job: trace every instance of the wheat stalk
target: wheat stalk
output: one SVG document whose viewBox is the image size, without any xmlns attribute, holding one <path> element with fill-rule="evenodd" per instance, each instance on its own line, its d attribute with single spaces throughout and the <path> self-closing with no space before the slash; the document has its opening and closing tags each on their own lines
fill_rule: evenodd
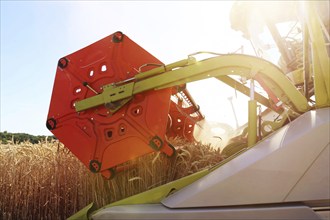
<svg viewBox="0 0 330 220">
<path fill-rule="evenodd" d="M 109 181 L 104 179 L 98 174 L 93 174 L 72 154 L 59 142 L 46 140 L 37 144 L 26 142 L 14 145 L 14 141 L 7 144 L 0 144 L 0 212 L 0 219 L 65 219 L 78 211 L 93 201 L 99 207 L 161 185 L 214 165 L 222 160 L 220 151 L 199 143 L 190 143 L 177 138 L 168 140 L 173 146 L 177 146 L 177 156 L 171 159 L 161 153 L 152 153 L 126 163 L 128 168 Z"/>
</svg>

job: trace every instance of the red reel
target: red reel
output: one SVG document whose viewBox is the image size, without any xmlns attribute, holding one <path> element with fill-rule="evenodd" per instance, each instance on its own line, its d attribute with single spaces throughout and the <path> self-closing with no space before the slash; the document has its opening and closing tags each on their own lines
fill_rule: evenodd
<svg viewBox="0 0 330 220">
<path fill-rule="evenodd" d="M 121 32 L 117 32 L 59 60 L 53 90 L 47 121 L 47 126 L 50 131 L 86 165 L 93 172 L 101 172 L 105 177 L 110 178 L 116 166 L 153 151 L 161 151 L 172 157 L 174 150 L 165 140 L 166 127 L 170 104 L 171 88 L 154 91 L 149 91 L 136 95 L 117 111 L 113 114 L 106 104 L 80 112 L 75 111 L 74 103 L 102 92 L 102 86 L 126 80 L 134 77 L 142 65 L 149 63 L 163 64 Z M 150 70 L 156 66 L 144 66 L 144 71 Z M 117 103 L 108 103 L 113 106 Z"/>
</svg>

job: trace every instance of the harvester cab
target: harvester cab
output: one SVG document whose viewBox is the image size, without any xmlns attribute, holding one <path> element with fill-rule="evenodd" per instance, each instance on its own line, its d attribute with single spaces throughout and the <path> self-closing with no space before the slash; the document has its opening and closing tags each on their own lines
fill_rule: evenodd
<svg viewBox="0 0 330 220">
<path fill-rule="evenodd" d="M 119 211 L 110 207 L 99 214 L 100 219 L 108 214 L 121 218 L 128 218 L 126 214 L 137 209 L 130 207 L 140 203 L 139 210 L 145 210 L 134 214 L 142 219 L 152 219 L 158 214 L 166 219 L 177 219 L 183 215 L 192 219 L 212 213 L 219 219 L 229 215 L 233 218 L 256 218 L 259 211 L 269 217 L 282 215 L 300 217 L 307 213 L 315 217 L 313 209 L 314 204 L 305 201 L 317 201 L 325 207 L 329 199 L 329 183 L 324 180 L 329 177 L 326 165 L 329 161 L 328 157 L 322 156 L 329 152 L 329 117 L 330 95 L 329 56 L 329 1 L 315 2 L 239 2 L 234 4 L 230 18 L 233 29 L 243 32 L 244 36 L 252 43 L 256 56 L 240 54 L 215 54 L 204 60 L 197 60 L 195 54 L 190 55 L 185 59 L 166 65 L 143 49 L 122 32 L 117 32 L 59 60 L 47 121 L 47 127 L 90 171 L 101 174 L 106 178 L 111 178 L 127 161 L 155 151 L 163 152 L 170 157 L 175 154 L 175 147 L 168 142 L 169 137 L 180 137 L 190 141 L 195 141 L 194 130 L 198 129 L 196 125 L 206 118 L 186 87 L 187 83 L 212 78 L 220 81 L 248 97 L 247 123 L 239 136 L 247 137 L 242 139 L 234 137 L 222 151 L 227 157 L 224 162 L 213 168 L 189 178 L 168 184 L 157 191 L 148 192 L 114 205 L 125 205 Z M 156 211 L 150 211 L 149 203 L 157 202 Z M 324 173 L 313 172 L 322 166 L 326 168 Z M 257 205 L 253 211 L 247 209 L 252 206 Z M 260 105 L 264 106 L 263 111 L 258 111 Z M 267 181 L 268 187 L 263 186 L 263 181 Z M 291 207 L 293 201 L 299 206 Z M 274 189 L 277 193 L 270 193 L 270 189 Z M 261 204 L 273 204 L 267 207 Z M 223 207 L 235 207 L 230 210 Z M 209 207 L 215 207 L 210 212 Z"/>
<path fill-rule="evenodd" d="M 232 28 L 243 33 L 243 36 L 251 42 L 256 56 L 267 60 L 277 65 L 298 89 L 310 102 L 315 103 L 319 107 L 324 106 L 328 106 L 329 100 L 329 80 L 328 76 L 329 68 L 328 64 L 330 51 L 329 40 L 330 25 L 329 14 L 329 1 L 316 1 L 313 3 L 300 3 L 292 1 L 279 3 L 271 2 L 265 4 L 261 2 L 236 2 L 232 8 L 231 17 Z M 315 92 L 321 89 L 325 95 L 318 94 L 317 97 L 314 96 Z"/>
</svg>

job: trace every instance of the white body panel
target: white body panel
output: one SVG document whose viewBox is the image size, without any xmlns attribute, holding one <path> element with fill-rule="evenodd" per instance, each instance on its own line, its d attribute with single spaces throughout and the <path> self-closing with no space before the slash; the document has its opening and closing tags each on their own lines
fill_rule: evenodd
<svg viewBox="0 0 330 220">
<path fill-rule="evenodd" d="M 329 169 L 330 164 L 329 155 L 330 130 L 329 126 L 330 116 L 330 109 L 326 108 L 308 112 L 293 121 L 259 143 L 254 147 L 228 162 L 211 173 L 195 182 L 164 199 L 160 204 L 149 204 L 117 206 L 104 209 L 93 215 L 93 220 L 102 219 L 328 219 L 329 215 L 330 188 Z"/>
<path fill-rule="evenodd" d="M 278 206 L 248 207 L 236 207 L 214 208 L 178 209 L 169 209 L 159 204 L 147 204 L 145 205 L 135 205 L 117 206 L 105 209 L 93 215 L 93 220 L 135 219 L 172 220 L 183 219 L 187 220 L 216 219 L 234 220 L 243 219 L 263 220 L 267 219 L 272 220 L 286 220 L 290 219 L 301 220 L 314 220 L 322 219 L 320 216 L 307 206 L 300 205 Z"/>
<path fill-rule="evenodd" d="M 305 201 L 329 199 L 329 128 L 329 108 L 308 112 L 293 121 L 259 143 L 254 147 L 236 158 L 220 167 L 213 172 L 165 199 L 162 203 L 166 206 L 172 208 L 226 206 L 256 204 L 278 203 L 292 201 Z"/>
</svg>

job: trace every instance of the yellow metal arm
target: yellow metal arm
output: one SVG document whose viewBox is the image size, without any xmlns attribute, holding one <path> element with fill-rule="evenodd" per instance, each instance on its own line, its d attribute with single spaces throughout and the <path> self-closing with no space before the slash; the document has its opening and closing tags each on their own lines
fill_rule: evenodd
<svg viewBox="0 0 330 220">
<path fill-rule="evenodd" d="M 265 60 L 251 56 L 234 54 L 228 54 L 197 62 L 182 68 L 176 69 L 154 77 L 135 83 L 134 88 L 134 94 L 137 93 L 152 89 L 160 89 L 182 84 L 211 77 L 216 77 L 228 75 L 240 75 L 249 78 L 253 78 L 258 75 L 270 86 L 270 88 L 282 102 L 293 108 L 297 112 L 307 112 L 310 108 L 306 99 L 285 76 L 281 70 L 271 63 Z"/>
<path fill-rule="evenodd" d="M 216 77 L 228 75 L 239 75 L 248 78 L 254 78 L 256 75 L 262 77 L 269 87 L 280 100 L 291 108 L 296 112 L 301 113 L 308 111 L 310 108 L 306 99 L 285 76 L 281 70 L 271 63 L 262 59 L 246 55 L 230 54 L 226 55 L 223 55 L 197 62 L 193 63 L 186 62 L 187 65 L 170 69 L 166 72 L 163 72 L 163 67 L 160 71 L 164 73 L 158 74 L 153 72 L 150 77 L 141 79 L 142 80 L 122 85 L 119 87 L 112 85 L 106 87 L 111 89 L 104 89 L 103 93 L 75 103 L 76 111 L 80 111 L 104 104 L 128 98 L 135 94 L 154 89 L 159 89 L 166 88 L 211 77 Z"/>
<path fill-rule="evenodd" d="M 86 99 L 85 100 L 77 101 L 75 104 L 75 108 L 77 112 L 83 111 L 103 104 L 112 103 L 119 101 L 119 100 L 128 99 L 132 97 L 134 90 L 134 82 L 136 81 L 143 80 L 147 78 L 154 77 L 167 71 L 171 71 L 172 69 L 189 65 L 196 62 L 194 58 L 189 58 L 187 59 L 181 60 L 171 64 L 167 65 L 163 65 L 155 68 L 148 71 L 139 73 L 135 77 L 125 81 L 103 86 L 102 88 L 103 92 L 102 93 Z M 139 93 L 138 91 L 133 94 Z"/>
<path fill-rule="evenodd" d="M 310 36 L 312 51 L 312 57 L 313 61 L 312 65 L 314 76 L 314 87 L 316 103 L 316 107 L 321 107 L 330 106 L 330 60 L 329 55 L 327 51 L 326 44 L 322 30 L 321 25 L 321 20 L 315 10 L 314 3 L 311 1 L 305 3 L 305 8 L 307 9 L 308 15 L 305 20 L 307 25 Z"/>
</svg>

